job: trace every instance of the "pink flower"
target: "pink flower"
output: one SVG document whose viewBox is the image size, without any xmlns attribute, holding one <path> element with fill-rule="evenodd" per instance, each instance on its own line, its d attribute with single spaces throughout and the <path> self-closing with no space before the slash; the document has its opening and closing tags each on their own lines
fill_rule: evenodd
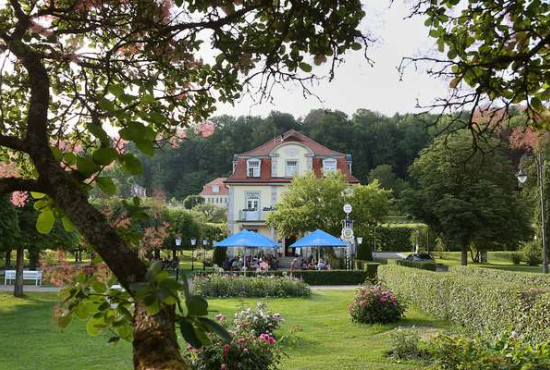
<svg viewBox="0 0 550 370">
<path fill-rule="evenodd" d="M 269 336 L 268 339 L 269 344 L 274 344 L 276 341 L 274 337 Z"/>
<path fill-rule="evenodd" d="M 230 345 L 229 344 L 225 344 L 227 345 L 224 345 L 223 349 L 223 353 L 222 351 L 224 357 L 228 355 L 230 349 Z"/>
<path fill-rule="evenodd" d="M 367 303 L 366 300 L 361 300 L 360 303 L 361 308 L 365 308 Z"/>
<path fill-rule="evenodd" d="M 226 317 L 223 314 L 219 314 L 215 316 L 216 319 L 221 322 L 225 321 Z"/>
<path fill-rule="evenodd" d="M 205 121 L 197 126 L 196 128 L 196 132 L 205 138 L 206 138 L 214 134 L 215 130 L 215 125 L 213 122 L 209 121 Z"/>
<path fill-rule="evenodd" d="M 261 334 L 259 337 L 259 340 L 262 341 L 268 341 L 270 337 L 269 335 L 264 333 L 265 334 Z"/>
<path fill-rule="evenodd" d="M 20 208 L 24 207 L 28 198 L 28 193 L 26 192 L 20 191 L 16 191 L 12 193 L 11 203 L 15 206 Z"/>
<path fill-rule="evenodd" d="M 227 370 L 227 365 L 225 363 L 221 363 L 223 364 L 221 365 L 220 370 Z"/>
</svg>

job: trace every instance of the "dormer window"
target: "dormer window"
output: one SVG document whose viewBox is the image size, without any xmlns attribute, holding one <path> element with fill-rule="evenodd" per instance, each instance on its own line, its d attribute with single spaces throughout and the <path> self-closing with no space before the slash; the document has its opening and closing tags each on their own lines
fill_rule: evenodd
<svg viewBox="0 0 550 370">
<path fill-rule="evenodd" d="M 219 193 L 220 187 L 219 189 L 219 185 L 213 185 L 212 188 L 212 192 L 215 193 Z"/>
<path fill-rule="evenodd" d="M 334 159 L 330 158 L 328 159 L 324 159 L 323 162 L 323 173 L 325 176 L 329 173 L 334 172 L 337 170 L 337 161 Z"/>
<path fill-rule="evenodd" d="M 247 177 L 260 177 L 261 169 L 261 167 L 260 160 L 256 159 L 249 159 L 247 162 Z"/>
<path fill-rule="evenodd" d="M 287 160 L 286 162 L 286 166 L 285 173 L 286 177 L 293 177 L 298 171 L 298 161 L 296 160 Z"/>
</svg>

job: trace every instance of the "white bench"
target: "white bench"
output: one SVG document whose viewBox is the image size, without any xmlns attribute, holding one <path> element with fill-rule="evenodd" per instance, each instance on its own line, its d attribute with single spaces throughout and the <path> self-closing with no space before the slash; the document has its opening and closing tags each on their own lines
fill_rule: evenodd
<svg viewBox="0 0 550 370">
<path fill-rule="evenodd" d="M 34 280 L 36 286 L 41 285 L 42 285 L 42 271 L 36 271 L 24 270 L 23 273 L 23 280 Z M 16 279 L 16 271 L 14 270 L 6 270 L 5 273 L 4 279 L 4 283 L 5 285 L 13 283 L 11 282 Z"/>
</svg>

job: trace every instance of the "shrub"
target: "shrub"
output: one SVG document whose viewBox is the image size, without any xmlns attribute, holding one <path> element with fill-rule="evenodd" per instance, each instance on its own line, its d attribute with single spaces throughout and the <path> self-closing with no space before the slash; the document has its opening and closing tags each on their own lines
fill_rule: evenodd
<svg viewBox="0 0 550 370">
<path fill-rule="evenodd" d="M 273 313 L 267 310 L 265 303 L 259 301 L 254 309 L 249 308 L 235 314 L 234 323 L 237 331 L 253 332 L 257 335 L 264 334 L 268 334 L 271 336 L 275 336 L 274 331 L 278 329 L 284 320 L 279 313 Z"/>
<path fill-rule="evenodd" d="M 367 272 L 367 277 L 365 281 L 374 282 L 378 281 L 377 280 L 377 270 L 380 263 L 376 262 L 367 261 L 359 260 L 355 260 L 355 269 L 358 270 L 362 270 Z"/>
<path fill-rule="evenodd" d="M 357 246 L 357 258 L 361 260 L 368 261 L 373 261 L 372 246 L 368 241 L 366 241 L 361 244 Z"/>
<path fill-rule="evenodd" d="M 411 236 L 416 228 L 405 225 L 383 225 L 377 229 L 377 233 L 379 237 L 379 241 L 377 243 L 377 251 L 395 251 L 399 252 L 406 251 L 412 251 L 413 247 L 411 243 Z"/>
<path fill-rule="evenodd" d="M 426 358 L 429 356 L 426 350 L 420 348 L 420 337 L 417 331 L 413 329 L 398 328 L 390 333 L 390 337 L 391 349 L 389 354 L 393 358 L 398 360 L 417 359 Z"/>
<path fill-rule="evenodd" d="M 539 266 L 542 262 L 542 249 L 541 244 L 535 241 L 531 241 L 524 244 L 521 250 L 522 255 L 525 262 L 530 266 Z"/>
<path fill-rule="evenodd" d="M 226 258 L 227 252 L 227 248 L 222 248 L 214 247 L 213 256 L 213 263 L 219 266 L 219 267 L 223 266 L 223 263 Z"/>
<path fill-rule="evenodd" d="M 258 336 L 253 333 L 240 332 L 234 335 L 230 343 L 223 342 L 219 337 L 211 337 L 212 343 L 199 349 L 188 348 L 189 351 L 188 360 L 192 369 L 197 370 L 210 370 L 214 369 L 227 370 L 272 370 L 277 369 L 282 353 L 274 338 L 266 334 L 262 334 Z"/>
<path fill-rule="evenodd" d="M 437 265 L 433 262 L 421 262 L 405 260 L 397 260 L 393 259 L 395 260 L 388 260 L 390 264 L 394 264 L 407 267 L 432 271 L 436 271 Z"/>
<path fill-rule="evenodd" d="M 499 370 L 550 369 L 550 342 L 534 345 L 520 341 L 511 336 L 500 336 L 498 340 L 491 341 L 481 338 L 473 338 L 452 336 L 440 334 L 431 341 L 430 350 L 434 363 L 433 369 L 448 370 L 456 369 L 473 370 Z"/>
<path fill-rule="evenodd" d="M 367 279 L 371 280 L 376 278 L 376 269 L 378 264 L 372 262 L 372 266 L 367 267 L 367 270 L 358 271 L 356 270 L 298 270 L 294 271 L 293 277 L 301 280 L 305 283 L 311 285 L 356 285 L 363 284 Z M 257 272 L 253 271 L 243 272 L 218 272 L 218 274 L 227 275 L 249 276 L 250 277 L 261 276 L 288 277 L 291 272 L 279 270 L 280 271 L 271 271 Z M 206 276 L 211 273 L 196 273 L 195 276 Z"/>
<path fill-rule="evenodd" d="M 194 288 L 196 294 L 209 297 L 285 297 L 306 296 L 310 294 L 310 290 L 307 284 L 298 279 L 289 277 L 261 276 L 249 276 L 230 274 L 210 274 L 206 275 L 195 275 L 193 279 Z"/>
<path fill-rule="evenodd" d="M 452 321 L 462 326 L 468 331 L 485 335 L 498 335 L 503 329 L 514 330 L 524 337 L 535 340 L 542 340 L 550 336 L 550 312 L 547 308 L 550 304 L 550 293 L 534 289 L 526 285 L 507 282 L 474 275 L 468 276 L 455 273 L 440 273 L 389 265 L 379 267 L 379 279 L 389 286 L 394 292 L 405 299 L 407 303 L 412 304 L 425 311 L 447 320 Z"/>
<path fill-rule="evenodd" d="M 519 265 L 521 263 L 522 259 L 522 257 L 520 253 L 515 252 L 511 254 L 510 253 L 510 258 L 513 264 L 515 265 Z"/>
<path fill-rule="evenodd" d="M 352 302 L 349 307 L 350 314 L 353 322 L 365 323 L 369 324 L 376 323 L 389 323 L 398 321 L 402 317 L 405 310 L 404 306 L 398 302 L 393 292 L 379 285 L 368 285 L 359 288 L 356 293 Z"/>
</svg>

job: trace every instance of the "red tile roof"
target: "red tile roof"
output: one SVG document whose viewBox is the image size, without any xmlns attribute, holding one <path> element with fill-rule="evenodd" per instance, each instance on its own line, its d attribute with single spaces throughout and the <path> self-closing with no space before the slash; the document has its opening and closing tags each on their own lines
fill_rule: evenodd
<svg viewBox="0 0 550 370">
<path fill-rule="evenodd" d="M 329 149 L 303 134 L 295 130 L 290 130 L 279 136 L 256 148 L 238 155 L 239 156 L 266 156 L 279 145 L 284 142 L 300 142 L 310 148 L 316 156 L 345 156 L 345 154 Z"/>
<path fill-rule="evenodd" d="M 337 169 L 343 173 L 349 183 L 359 183 L 359 180 L 352 175 L 349 169 L 345 154 L 331 150 L 314 141 L 305 135 L 294 130 L 290 130 L 282 135 L 252 150 L 237 155 L 234 172 L 225 182 L 226 184 L 237 183 L 291 183 L 293 179 L 284 177 L 271 177 L 271 160 L 268 156 L 270 152 L 283 142 L 291 142 L 295 141 L 300 142 L 310 148 L 314 153 L 312 165 L 314 174 L 319 177 L 323 176 L 322 170 L 323 166 L 322 161 L 324 157 L 334 157 L 337 161 Z M 247 176 L 247 167 L 246 160 L 250 157 L 260 157 L 261 163 L 261 170 L 260 177 L 251 178 Z"/>
<path fill-rule="evenodd" d="M 224 196 L 228 195 L 229 191 L 227 185 L 224 183 L 227 178 L 217 178 L 204 185 L 202 190 L 199 194 L 199 195 L 204 196 Z M 218 193 L 214 193 L 212 189 L 213 184 L 214 185 L 218 185 L 219 187 L 219 191 Z"/>
</svg>

